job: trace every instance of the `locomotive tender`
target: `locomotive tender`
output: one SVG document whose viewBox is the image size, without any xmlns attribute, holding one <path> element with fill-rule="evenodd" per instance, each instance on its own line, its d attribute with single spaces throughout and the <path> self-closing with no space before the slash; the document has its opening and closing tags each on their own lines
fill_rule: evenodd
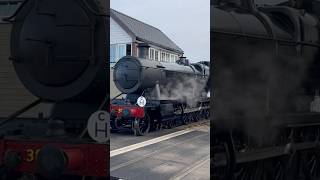
<svg viewBox="0 0 320 180">
<path fill-rule="evenodd" d="M 212 105 L 214 113 L 212 124 L 211 148 L 212 154 L 212 179 L 270 179 L 275 180 L 294 179 L 320 179 L 319 152 L 320 125 L 319 92 L 320 84 L 319 71 L 320 67 L 319 54 L 320 42 L 319 13 L 320 3 L 316 0 L 290 0 L 286 1 L 250 0 L 212 0 L 211 5 L 211 51 L 216 69 L 213 75 L 214 104 Z"/>
<path fill-rule="evenodd" d="M 98 110 L 107 110 L 109 84 L 107 55 L 109 24 L 107 2 L 102 0 L 26 0 L 12 16 L 5 19 L 13 24 L 11 40 L 11 61 L 19 78 L 26 88 L 39 99 L 28 106 L 12 114 L 8 119 L 1 122 L 0 156 L 1 164 L 0 179 L 6 179 L 10 180 L 21 179 L 106 179 L 109 171 L 109 155 L 108 142 L 98 143 L 88 136 L 87 129 L 88 118 Z M 36 106 L 40 106 L 44 103 L 50 104 L 54 107 L 50 111 L 50 116 L 45 118 L 40 111 L 38 117 L 27 119 L 19 119 L 18 116 Z"/>
<path fill-rule="evenodd" d="M 158 129 L 162 127 L 171 128 L 179 123 L 186 124 L 192 121 L 209 117 L 209 97 L 208 99 L 209 86 L 208 82 L 209 76 L 209 62 L 202 62 L 190 64 L 186 58 L 182 57 L 175 63 L 170 63 L 148 60 L 148 51 L 149 45 L 145 43 L 139 44 L 139 57 L 127 56 L 120 59 L 116 64 L 114 68 L 114 81 L 116 86 L 126 97 L 122 99 L 113 99 L 111 106 L 111 125 L 112 131 L 116 131 L 124 127 L 131 128 L 135 135 L 142 135 L 148 132 L 152 129 Z"/>
</svg>

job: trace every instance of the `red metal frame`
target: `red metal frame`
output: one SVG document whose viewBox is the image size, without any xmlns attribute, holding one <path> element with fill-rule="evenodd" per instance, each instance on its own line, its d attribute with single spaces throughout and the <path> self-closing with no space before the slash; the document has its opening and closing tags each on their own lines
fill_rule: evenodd
<svg viewBox="0 0 320 180">
<path fill-rule="evenodd" d="M 35 173 L 36 165 L 36 155 L 39 150 L 44 146 L 49 144 L 57 147 L 63 150 L 67 155 L 69 160 L 68 167 L 64 173 L 64 174 L 69 175 L 89 176 L 100 177 L 105 177 L 109 176 L 109 148 L 106 144 L 84 143 L 70 143 L 52 142 L 45 140 L 44 141 L 18 140 L 2 139 L 0 142 L 0 159 L 2 163 L 4 156 L 7 151 L 13 151 L 19 153 L 22 158 L 22 162 L 20 164 L 16 169 L 21 172 L 26 172 Z"/>
<path fill-rule="evenodd" d="M 124 109 L 128 109 L 130 112 L 130 117 L 137 118 L 144 118 L 145 114 L 145 111 L 143 107 L 136 106 L 130 105 L 110 105 L 110 111 L 112 114 L 113 112 L 115 116 L 119 118 L 120 116 L 121 118 L 123 114 L 122 113 Z"/>
</svg>

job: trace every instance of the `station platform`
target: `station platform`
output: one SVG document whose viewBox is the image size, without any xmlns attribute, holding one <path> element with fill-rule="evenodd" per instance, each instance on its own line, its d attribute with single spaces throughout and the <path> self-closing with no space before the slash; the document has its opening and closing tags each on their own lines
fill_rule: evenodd
<svg viewBox="0 0 320 180">
<path fill-rule="evenodd" d="M 187 125 L 177 127 L 170 129 L 165 129 L 147 134 L 147 135 L 138 137 L 134 136 L 130 131 L 123 131 L 112 134 L 110 142 L 110 174 L 114 179 L 133 180 L 177 180 L 181 179 L 186 180 L 210 180 L 210 129 L 209 120 L 204 120 Z"/>
</svg>

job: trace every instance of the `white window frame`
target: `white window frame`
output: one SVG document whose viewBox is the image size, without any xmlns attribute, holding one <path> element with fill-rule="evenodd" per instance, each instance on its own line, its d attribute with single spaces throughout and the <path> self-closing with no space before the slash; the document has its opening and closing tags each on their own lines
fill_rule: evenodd
<svg viewBox="0 0 320 180">
<path fill-rule="evenodd" d="M 116 62 L 120 60 L 119 59 L 125 56 L 126 56 L 126 52 L 127 48 L 126 50 L 127 44 L 118 44 L 117 47 L 117 55 Z M 120 49 L 121 45 L 124 49 L 124 55 L 120 55 Z"/>
<path fill-rule="evenodd" d="M 117 55 L 117 44 L 110 44 L 110 48 L 109 46 L 110 50 L 109 59 L 110 59 L 110 63 L 116 63 Z M 111 55 L 112 53 L 113 55 L 113 53 L 110 52 L 112 52 L 111 49 L 112 46 L 114 49 L 114 54 L 113 58 L 112 60 Z"/>
<path fill-rule="evenodd" d="M 119 61 L 119 59 L 125 56 L 126 56 L 127 48 L 127 44 L 110 44 L 110 49 L 111 47 L 111 46 L 115 46 L 115 53 L 114 58 L 115 62 L 111 62 L 111 63 L 115 63 Z M 124 49 L 124 53 L 126 54 L 123 55 L 118 54 L 120 53 L 120 49 L 121 45 Z M 110 59 L 111 61 L 111 56 Z"/>
<path fill-rule="evenodd" d="M 156 61 L 160 61 L 160 51 L 159 50 L 155 50 L 155 59 Z M 156 55 L 157 55 L 157 56 L 156 57 Z"/>
<path fill-rule="evenodd" d="M 165 57 L 166 61 L 166 62 L 170 62 L 170 53 L 166 53 L 166 59 Z"/>
<path fill-rule="evenodd" d="M 161 52 L 161 61 L 164 62 L 165 62 L 166 57 L 166 53 L 162 51 Z"/>
<path fill-rule="evenodd" d="M 154 48 L 150 48 L 149 51 L 149 59 L 154 60 L 155 60 L 155 49 Z"/>
<path fill-rule="evenodd" d="M 173 62 L 175 61 L 175 57 L 174 54 L 171 54 L 170 57 L 170 61 Z"/>
</svg>

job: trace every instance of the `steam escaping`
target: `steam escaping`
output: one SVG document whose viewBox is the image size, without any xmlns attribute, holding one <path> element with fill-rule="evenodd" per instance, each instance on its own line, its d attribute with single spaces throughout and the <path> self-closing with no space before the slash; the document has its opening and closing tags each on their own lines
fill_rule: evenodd
<svg viewBox="0 0 320 180">
<path fill-rule="evenodd" d="M 208 79 L 206 78 L 200 78 L 188 77 L 182 76 L 184 77 L 177 78 L 180 80 L 173 80 L 166 84 L 161 86 L 160 96 L 160 100 L 176 100 L 186 102 L 188 106 L 192 107 L 196 106 L 198 101 L 202 99 L 207 97 L 206 86 L 207 88 Z"/>
<path fill-rule="evenodd" d="M 213 76 L 214 96 L 214 125 L 223 126 L 230 129 L 236 128 L 244 130 L 246 134 L 260 142 L 271 139 L 277 133 L 274 125 L 282 123 L 285 121 L 278 115 L 282 115 L 299 112 L 310 112 L 310 103 L 313 98 L 312 90 L 305 85 L 309 75 L 308 72 L 315 55 L 314 51 L 304 52 L 306 53 L 299 57 L 295 51 L 283 50 L 280 55 L 276 55 L 271 47 L 257 47 L 249 46 L 245 47 L 238 44 L 231 47 L 231 45 L 224 46 L 223 43 L 217 43 L 214 52 L 218 52 L 214 62 L 216 71 Z M 233 53 L 229 53 L 226 49 L 233 48 Z"/>
</svg>

